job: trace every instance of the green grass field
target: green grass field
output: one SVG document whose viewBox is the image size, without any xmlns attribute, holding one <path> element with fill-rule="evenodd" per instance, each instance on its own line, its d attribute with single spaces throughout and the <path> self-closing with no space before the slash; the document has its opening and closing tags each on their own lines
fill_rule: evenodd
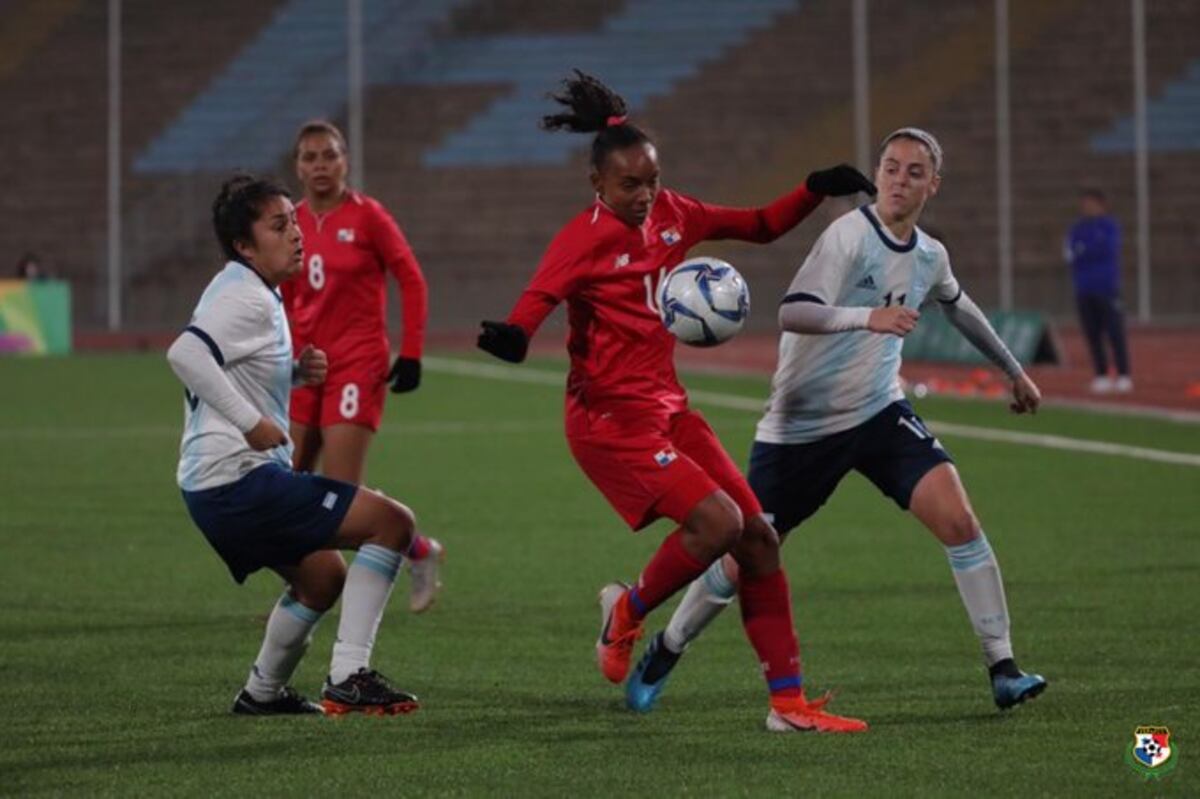
<svg viewBox="0 0 1200 799">
<path fill-rule="evenodd" d="M 446 587 L 437 607 L 420 617 L 407 613 L 403 576 L 381 630 L 373 663 L 425 702 L 419 714 L 394 718 L 244 719 L 227 712 L 259 645 L 262 622 L 281 586 L 266 572 L 237 587 L 189 520 L 174 483 L 182 393 L 160 354 L 0 361 L 0 580 L 7 606 L 0 616 L 0 794 L 173 795 L 486 795 L 1184 796 L 1200 793 L 1200 679 L 1200 468 L 946 436 L 1005 572 L 1018 656 L 1052 683 L 1043 698 L 1004 715 L 994 709 L 977 649 L 940 546 L 857 475 L 848 479 L 831 503 L 784 548 L 810 687 L 839 689 L 835 709 L 870 720 L 873 730 L 861 736 L 771 735 L 764 731 L 765 689 L 734 614 L 725 614 L 683 660 L 657 712 L 643 718 L 630 714 L 593 665 L 597 588 L 612 578 L 632 578 L 668 528 L 665 522 L 633 537 L 573 464 L 561 431 L 561 362 L 540 361 L 516 372 L 552 378 L 531 383 L 452 373 L 435 361 L 419 393 L 392 399 L 371 455 L 368 480 L 414 507 L 425 531 L 447 542 Z M 997 404 L 926 400 L 917 409 L 928 419 L 1199 453 L 1200 426 L 1050 409 L 1030 420 L 1014 419 Z M 1147 785 L 1123 761 L 1135 725 L 1169 725 L 1179 749 L 1177 770 Z M 749 449 L 756 413 L 698 403 L 740 462 Z M 336 618 L 325 619 L 294 683 L 312 696 L 325 674 Z M 689 387 L 760 400 L 767 380 L 695 376 Z M 652 630 L 666 623 L 668 606 L 651 617 Z"/>
</svg>

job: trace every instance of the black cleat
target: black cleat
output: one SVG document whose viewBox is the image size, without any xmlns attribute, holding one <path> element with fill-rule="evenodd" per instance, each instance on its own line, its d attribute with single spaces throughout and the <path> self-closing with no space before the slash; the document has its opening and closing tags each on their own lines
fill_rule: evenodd
<svg viewBox="0 0 1200 799">
<path fill-rule="evenodd" d="M 371 715 L 396 715 L 409 713 L 419 709 L 419 701 L 416 696 L 397 689 L 379 672 L 362 668 L 340 683 L 333 685 L 327 677 L 322 693 L 322 706 L 326 714 L 339 715 L 356 712 Z"/>
<path fill-rule="evenodd" d="M 323 714 L 322 706 L 308 700 L 289 686 L 285 686 L 277 699 L 264 702 L 255 699 L 244 689 L 239 692 L 231 709 L 232 714 L 254 716 Z"/>
</svg>

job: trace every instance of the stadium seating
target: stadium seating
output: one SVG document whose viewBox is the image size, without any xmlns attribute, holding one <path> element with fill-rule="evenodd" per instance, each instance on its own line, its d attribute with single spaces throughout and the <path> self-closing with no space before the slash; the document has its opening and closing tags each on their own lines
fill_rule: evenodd
<svg viewBox="0 0 1200 799">
<path fill-rule="evenodd" d="M 710 201 L 743 205 L 767 200 L 819 165 L 853 158 L 850 4 L 835 0 L 756 0 L 749 4 L 670 0 L 557 4 L 528 0 L 460 0 L 453 3 L 364 0 L 368 86 L 365 142 L 366 188 L 396 213 L 430 276 L 433 327 L 454 330 L 507 310 L 555 230 L 592 197 L 586 177 L 586 137 L 539 132 L 536 121 L 550 108 L 543 96 L 572 65 L 592 69 L 630 97 L 636 117 L 659 140 L 667 184 Z M 341 115 L 345 29 L 335 4 L 296 0 L 167 4 L 126 0 L 124 26 L 123 130 L 126 321 L 139 328 L 177 326 L 218 258 L 207 225 L 207 206 L 222 174 L 237 164 L 290 175 L 285 153 L 296 123 L 317 114 Z M 1131 100 L 1128 4 L 1011 1 L 1014 221 L 1016 304 L 1068 316 L 1073 308 L 1060 245 L 1083 182 L 1104 185 L 1125 228 L 1126 298 L 1135 304 L 1133 160 L 1129 151 L 1096 146 L 1129 115 Z M 9 257 L 34 249 L 75 286 L 77 327 L 98 327 L 104 320 L 105 15 L 103 5 L 62 3 L 41 21 L 44 39 L 0 73 L 0 101 L 23 112 L 1 120 L 20 166 L 18 190 L 0 200 L 7 221 L 0 238 Z M 872 138 L 906 121 L 938 132 L 948 153 L 944 192 L 930 207 L 925 221 L 945 236 L 960 276 L 985 306 L 997 302 L 991 0 L 927 0 L 920 15 L 902 0 L 871 0 Z M 1197 313 L 1200 281 L 1192 262 L 1200 237 L 1192 222 L 1200 209 L 1188 175 L 1200 172 L 1200 149 L 1152 153 L 1155 313 L 1165 316 Z M 1195 80 L 1200 6 L 1186 0 L 1147 3 L 1152 141 L 1172 131 L 1161 114 Z M 756 310 L 750 324 L 764 330 L 772 324 L 770 309 L 816 232 L 845 204 L 831 203 L 775 247 L 715 246 L 750 278 Z M 286 102 L 245 101 L 245 89 Z M 318 64 L 328 80 L 302 80 Z M 5 8 L 0 21 L 17 23 L 17 11 Z"/>
</svg>

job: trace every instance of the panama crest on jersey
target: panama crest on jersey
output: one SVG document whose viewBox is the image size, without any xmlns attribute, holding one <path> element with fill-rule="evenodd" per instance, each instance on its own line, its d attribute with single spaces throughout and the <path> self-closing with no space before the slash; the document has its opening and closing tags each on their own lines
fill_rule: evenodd
<svg viewBox="0 0 1200 799">
<path fill-rule="evenodd" d="M 683 238 L 676 228 L 671 228 L 661 233 L 661 238 L 668 246 L 672 246 L 678 243 Z"/>
<path fill-rule="evenodd" d="M 355 242 L 355 231 L 351 228 L 341 228 L 337 230 L 337 238 L 338 242 L 351 243 Z"/>
<path fill-rule="evenodd" d="M 669 448 L 667 448 L 657 452 L 654 456 L 655 461 L 659 466 L 664 468 L 668 466 L 677 459 L 678 456 L 676 452 Z"/>
</svg>

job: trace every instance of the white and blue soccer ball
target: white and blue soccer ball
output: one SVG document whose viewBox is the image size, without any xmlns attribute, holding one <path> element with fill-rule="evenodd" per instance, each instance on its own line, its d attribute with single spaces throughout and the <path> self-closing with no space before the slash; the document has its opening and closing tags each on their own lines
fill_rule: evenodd
<svg viewBox="0 0 1200 799">
<path fill-rule="evenodd" d="M 727 262 L 712 257 L 699 257 L 686 260 L 670 271 L 661 282 L 657 299 L 659 311 L 664 325 L 678 339 L 688 345 L 702 347 L 714 346 L 730 339 L 741 330 L 749 313 L 750 303 L 748 286 L 736 269 Z"/>
</svg>

